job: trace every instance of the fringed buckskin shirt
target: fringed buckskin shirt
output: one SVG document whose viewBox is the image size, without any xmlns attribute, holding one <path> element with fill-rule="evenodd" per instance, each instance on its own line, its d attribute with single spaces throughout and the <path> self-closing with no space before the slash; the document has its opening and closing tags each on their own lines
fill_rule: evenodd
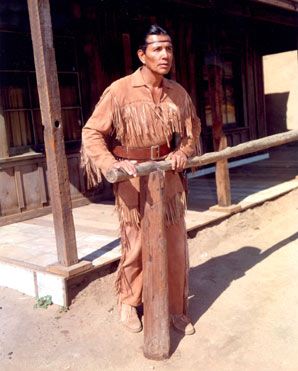
<svg viewBox="0 0 298 371">
<path fill-rule="evenodd" d="M 83 129 L 82 138 L 85 156 L 83 158 L 87 172 L 90 167 L 100 169 L 105 174 L 117 160 L 109 150 L 105 138 L 110 135 L 119 144 L 131 147 L 147 147 L 167 143 L 169 147 L 174 133 L 180 138 L 173 152 L 181 149 L 188 157 L 199 153 L 199 138 L 201 126 L 190 97 L 183 87 L 174 81 L 163 78 L 162 83 L 163 91 L 159 103 L 155 104 L 151 91 L 145 84 L 140 68 L 132 74 L 118 80 L 113 83 L 105 90 L 96 106 L 92 115 Z M 139 177 L 118 183 L 114 189 L 116 197 L 116 206 L 119 213 L 120 221 L 128 222 L 139 227 L 139 213 L 138 208 L 140 184 Z M 181 196 L 184 191 L 179 175 L 167 171 L 165 192 L 167 208 L 167 223 L 172 223 L 181 218 L 184 213 L 181 208 Z"/>
</svg>

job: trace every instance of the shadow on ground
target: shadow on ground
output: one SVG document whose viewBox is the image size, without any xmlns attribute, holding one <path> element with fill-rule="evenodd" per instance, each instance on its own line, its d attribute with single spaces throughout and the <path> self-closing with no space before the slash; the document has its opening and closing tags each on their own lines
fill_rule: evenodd
<svg viewBox="0 0 298 371">
<path fill-rule="evenodd" d="M 200 318 L 211 306 L 216 300 L 230 285 L 234 281 L 244 276 L 247 271 L 262 261 L 281 248 L 294 241 L 298 238 L 298 232 L 268 248 L 262 254 L 260 249 L 252 246 L 245 246 L 236 251 L 220 256 L 213 258 L 198 266 L 190 269 L 190 282 L 189 295 L 191 298 L 189 302 L 190 317 L 194 325 Z M 174 353 L 183 337 L 184 336 L 171 332 L 171 355 Z"/>
</svg>

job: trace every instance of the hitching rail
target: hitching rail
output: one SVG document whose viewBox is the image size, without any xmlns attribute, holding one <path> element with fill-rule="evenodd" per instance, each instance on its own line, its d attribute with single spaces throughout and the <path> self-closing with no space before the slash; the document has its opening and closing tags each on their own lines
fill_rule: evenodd
<svg viewBox="0 0 298 371">
<path fill-rule="evenodd" d="M 189 159 L 185 167 L 185 168 L 189 168 L 201 166 L 217 162 L 218 161 L 235 157 L 255 152 L 298 140 L 298 130 L 293 130 L 288 132 L 279 134 L 272 135 L 267 137 L 243 143 L 233 147 L 228 147 L 222 151 L 207 153 L 201 156 L 196 156 Z M 149 161 L 144 163 L 136 165 L 137 172 L 138 176 L 144 176 L 154 171 L 158 170 L 167 171 L 171 170 L 171 161 L 161 161 L 159 162 Z M 132 177 L 120 170 L 111 170 L 106 175 L 107 180 L 111 183 L 115 183 L 128 179 Z"/>
</svg>

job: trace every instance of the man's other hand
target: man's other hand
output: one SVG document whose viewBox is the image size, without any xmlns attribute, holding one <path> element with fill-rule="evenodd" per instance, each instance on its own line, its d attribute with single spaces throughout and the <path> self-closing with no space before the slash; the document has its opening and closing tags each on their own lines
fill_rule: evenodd
<svg viewBox="0 0 298 371">
<path fill-rule="evenodd" d="M 130 175 L 134 176 L 135 177 L 137 176 L 137 172 L 135 166 L 135 164 L 138 162 L 134 160 L 121 160 L 116 163 L 114 163 L 111 167 L 111 169 L 121 169 L 123 170 Z"/>
<path fill-rule="evenodd" d="M 181 172 L 184 168 L 186 164 L 188 159 L 186 154 L 183 151 L 179 150 L 178 151 L 171 154 L 167 159 L 171 160 L 172 164 L 172 170 L 176 172 Z"/>
</svg>

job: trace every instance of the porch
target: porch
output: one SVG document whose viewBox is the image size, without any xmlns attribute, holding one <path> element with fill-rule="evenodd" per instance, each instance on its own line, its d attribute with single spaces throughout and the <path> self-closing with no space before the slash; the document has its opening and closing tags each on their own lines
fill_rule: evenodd
<svg viewBox="0 0 298 371">
<path fill-rule="evenodd" d="M 114 211 L 113 202 L 93 203 L 73 209 L 73 213 L 76 233 L 79 263 L 61 270 L 56 270 L 57 254 L 52 214 L 0 227 L 0 268 L 2 272 L 0 286 L 6 286 L 33 296 L 40 296 L 51 295 L 53 302 L 59 305 L 68 305 L 70 301 L 68 297 L 68 283 L 70 278 L 77 277 L 83 280 L 88 273 L 101 269 L 120 259 L 120 241 L 118 235 L 118 220 Z M 232 206 L 224 211 L 216 207 L 217 199 L 214 173 L 192 178 L 189 181 L 188 211 L 186 217 L 186 225 L 188 231 L 196 230 L 213 224 L 226 218 L 232 213 L 240 212 L 286 193 L 298 187 L 298 170 L 297 141 L 283 146 L 271 148 L 267 159 L 237 167 L 232 167 L 235 161 L 230 162 Z"/>
</svg>

